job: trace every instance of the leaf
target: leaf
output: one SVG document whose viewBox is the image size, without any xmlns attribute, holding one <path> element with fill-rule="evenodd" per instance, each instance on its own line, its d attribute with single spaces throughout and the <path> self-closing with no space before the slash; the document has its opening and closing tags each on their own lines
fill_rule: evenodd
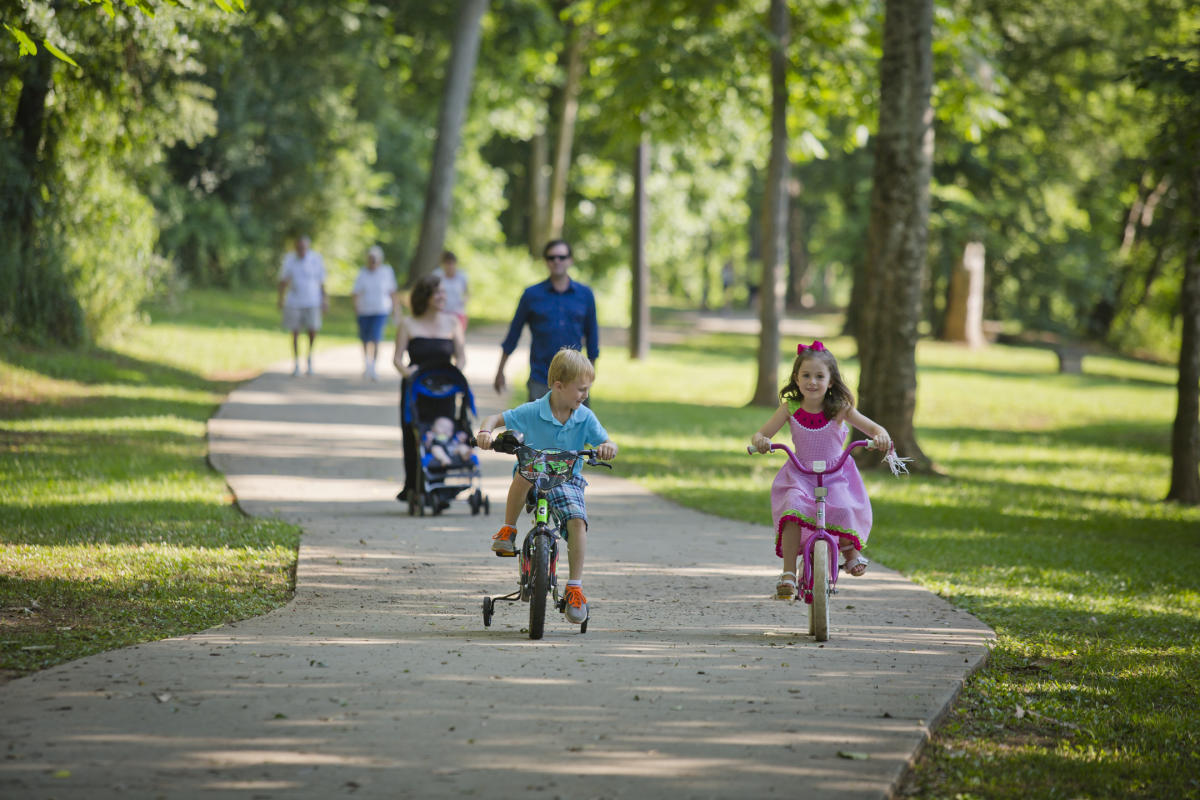
<svg viewBox="0 0 1200 800">
<path fill-rule="evenodd" d="M 33 55 L 37 54 L 37 46 L 29 37 L 25 32 L 6 23 L 4 26 L 18 43 L 20 56 Z"/>
<path fill-rule="evenodd" d="M 838 757 L 851 760 L 869 760 L 869 754 L 860 752 L 844 751 L 838 750 L 837 755 Z"/>
<path fill-rule="evenodd" d="M 79 67 L 79 64 L 65 52 L 53 44 L 48 40 L 43 40 L 43 46 L 52 54 L 59 59 L 76 67 Z"/>
<path fill-rule="evenodd" d="M 167 692 L 153 694 L 155 698 L 159 703 L 165 703 L 169 702 L 172 698 L 171 694 Z"/>
</svg>

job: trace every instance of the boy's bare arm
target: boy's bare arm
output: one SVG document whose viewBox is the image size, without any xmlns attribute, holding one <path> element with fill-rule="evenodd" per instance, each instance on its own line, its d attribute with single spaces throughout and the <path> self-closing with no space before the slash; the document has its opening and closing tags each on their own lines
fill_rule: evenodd
<svg viewBox="0 0 1200 800">
<path fill-rule="evenodd" d="M 504 427 L 504 420 L 503 413 L 488 416 L 480 421 L 479 425 L 479 429 L 476 436 L 477 445 L 485 450 L 490 449 L 493 438 L 493 430 Z"/>
</svg>

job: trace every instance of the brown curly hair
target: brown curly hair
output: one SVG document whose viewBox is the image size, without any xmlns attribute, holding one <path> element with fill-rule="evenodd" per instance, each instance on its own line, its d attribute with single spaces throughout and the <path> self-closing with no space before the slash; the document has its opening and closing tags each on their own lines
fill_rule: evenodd
<svg viewBox="0 0 1200 800">
<path fill-rule="evenodd" d="M 804 399 L 796 377 L 801 366 L 805 361 L 814 360 L 826 367 L 830 375 L 830 385 L 822 401 L 822 410 L 828 419 L 836 419 L 841 413 L 855 406 L 855 397 L 846 384 L 840 373 L 837 360 L 828 349 L 814 350 L 810 346 L 798 354 L 793 364 L 788 382 L 781 389 L 779 395 L 782 403 L 788 400 L 800 401 Z"/>
</svg>

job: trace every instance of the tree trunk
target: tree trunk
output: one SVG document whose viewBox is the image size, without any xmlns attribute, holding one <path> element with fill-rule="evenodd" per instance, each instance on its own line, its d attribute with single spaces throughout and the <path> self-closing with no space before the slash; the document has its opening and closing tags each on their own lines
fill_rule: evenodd
<svg viewBox="0 0 1200 800">
<path fill-rule="evenodd" d="M 572 151 L 578 107 L 578 98 L 582 82 L 583 62 L 583 36 L 573 23 L 568 23 L 564 47 L 559 60 L 565 71 L 565 82 L 558 96 L 559 102 L 550 186 L 549 209 L 545 240 L 562 238 L 565 223 L 568 176 L 572 160 Z"/>
<path fill-rule="evenodd" d="M 43 48 L 37 54 L 22 58 L 16 67 L 21 84 L 9 132 L 13 145 L 14 164 L 0 172 L 0 337 L 13 335 L 36 341 L 51 340 L 70 345 L 78 344 L 86 335 L 82 313 L 70 283 L 63 274 L 58 239 L 52 231 L 47 207 L 55 202 L 56 193 L 45 189 L 53 186 L 57 157 L 48 101 L 53 81 L 54 57 Z"/>
<path fill-rule="evenodd" d="M 787 152 L 787 49 L 790 37 L 789 13 L 786 0 L 770 0 L 770 30 L 774 40 L 771 57 L 772 104 L 771 143 L 764 208 L 763 269 L 760 293 L 760 316 L 761 326 L 757 357 L 758 375 L 751 405 L 773 407 L 779 404 L 780 321 L 782 317 L 788 249 L 788 184 L 789 166 Z"/>
<path fill-rule="evenodd" d="M 917 444 L 913 423 L 917 388 L 915 354 L 921 310 L 921 291 L 926 267 L 931 169 L 933 156 L 932 65 L 932 0 L 886 0 L 882 56 L 879 123 L 876 141 L 862 309 L 858 309 L 856 329 L 860 361 L 859 405 L 863 413 L 888 429 L 900 454 L 914 459 L 914 468 L 930 472 L 934 467 Z"/>
<path fill-rule="evenodd" d="M 436 143 L 426 196 L 421 230 L 416 250 L 409 268 L 408 281 L 410 285 L 420 278 L 433 272 L 439 263 L 450 218 L 455 180 L 455 161 L 471 90 L 481 37 L 481 20 L 488 7 L 488 0 L 464 0 L 461 6 L 440 110 Z"/>
<path fill-rule="evenodd" d="M 985 251 L 982 242 L 972 241 L 965 246 L 960 260 L 951 272 L 944 335 L 945 341 L 965 344 L 973 348 L 985 345 L 982 323 L 985 273 Z"/>
<path fill-rule="evenodd" d="M 1182 336 L 1179 363 L 1177 412 L 1172 429 L 1172 462 L 1170 486 L 1166 499 L 1190 505 L 1200 505 L 1200 166 L 1200 162 L 1193 161 L 1191 172 L 1190 222 L 1185 257 L 1185 270 L 1181 294 Z"/>
<path fill-rule="evenodd" d="M 650 319 L 648 299 L 649 283 L 649 274 L 646 256 L 647 222 L 648 210 L 647 206 L 646 185 L 649 169 L 649 139 L 647 134 L 643 133 L 635 151 L 634 166 L 633 228 L 632 243 L 632 297 L 630 341 L 630 358 L 637 360 L 645 359 L 649 353 L 649 341 Z"/>
<path fill-rule="evenodd" d="M 809 269 L 809 256 L 806 245 L 805 228 L 806 223 L 804 210 L 799 201 L 804 188 L 798 179 L 789 180 L 788 189 L 789 215 L 788 230 L 789 251 L 788 256 L 788 280 L 785 307 L 791 310 L 801 309 L 810 280 Z"/>
<path fill-rule="evenodd" d="M 530 197 L 528 243 L 531 256 L 540 257 L 542 250 L 548 239 L 546 235 L 549 215 L 548 204 L 548 144 L 546 130 L 541 130 L 534 137 L 531 143 L 531 154 L 529 168 L 529 193 Z"/>
</svg>

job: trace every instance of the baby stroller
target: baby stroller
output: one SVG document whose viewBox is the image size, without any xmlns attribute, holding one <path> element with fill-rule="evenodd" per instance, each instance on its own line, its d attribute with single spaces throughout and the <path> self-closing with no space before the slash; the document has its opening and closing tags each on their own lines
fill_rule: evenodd
<svg viewBox="0 0 1200 800">
<path fill-rule="evenodd" d="M 409 487 L 408 502 L 410 515 L 440 514 L 464 491 L 470 491 L 467 499 L 473 515 L 490 513 L 490 502 L 480 489 L 482 475 L 478 459 L 473 451 L 471 434 L 475 405 L 467 380 L 455 366 L 444 365 L 421 370 L 411 376 L 402 404 L 401 414 L 405 435 L 414 436 L 420 466 L 416 471 L 416 484 Z"/>
</svg>

